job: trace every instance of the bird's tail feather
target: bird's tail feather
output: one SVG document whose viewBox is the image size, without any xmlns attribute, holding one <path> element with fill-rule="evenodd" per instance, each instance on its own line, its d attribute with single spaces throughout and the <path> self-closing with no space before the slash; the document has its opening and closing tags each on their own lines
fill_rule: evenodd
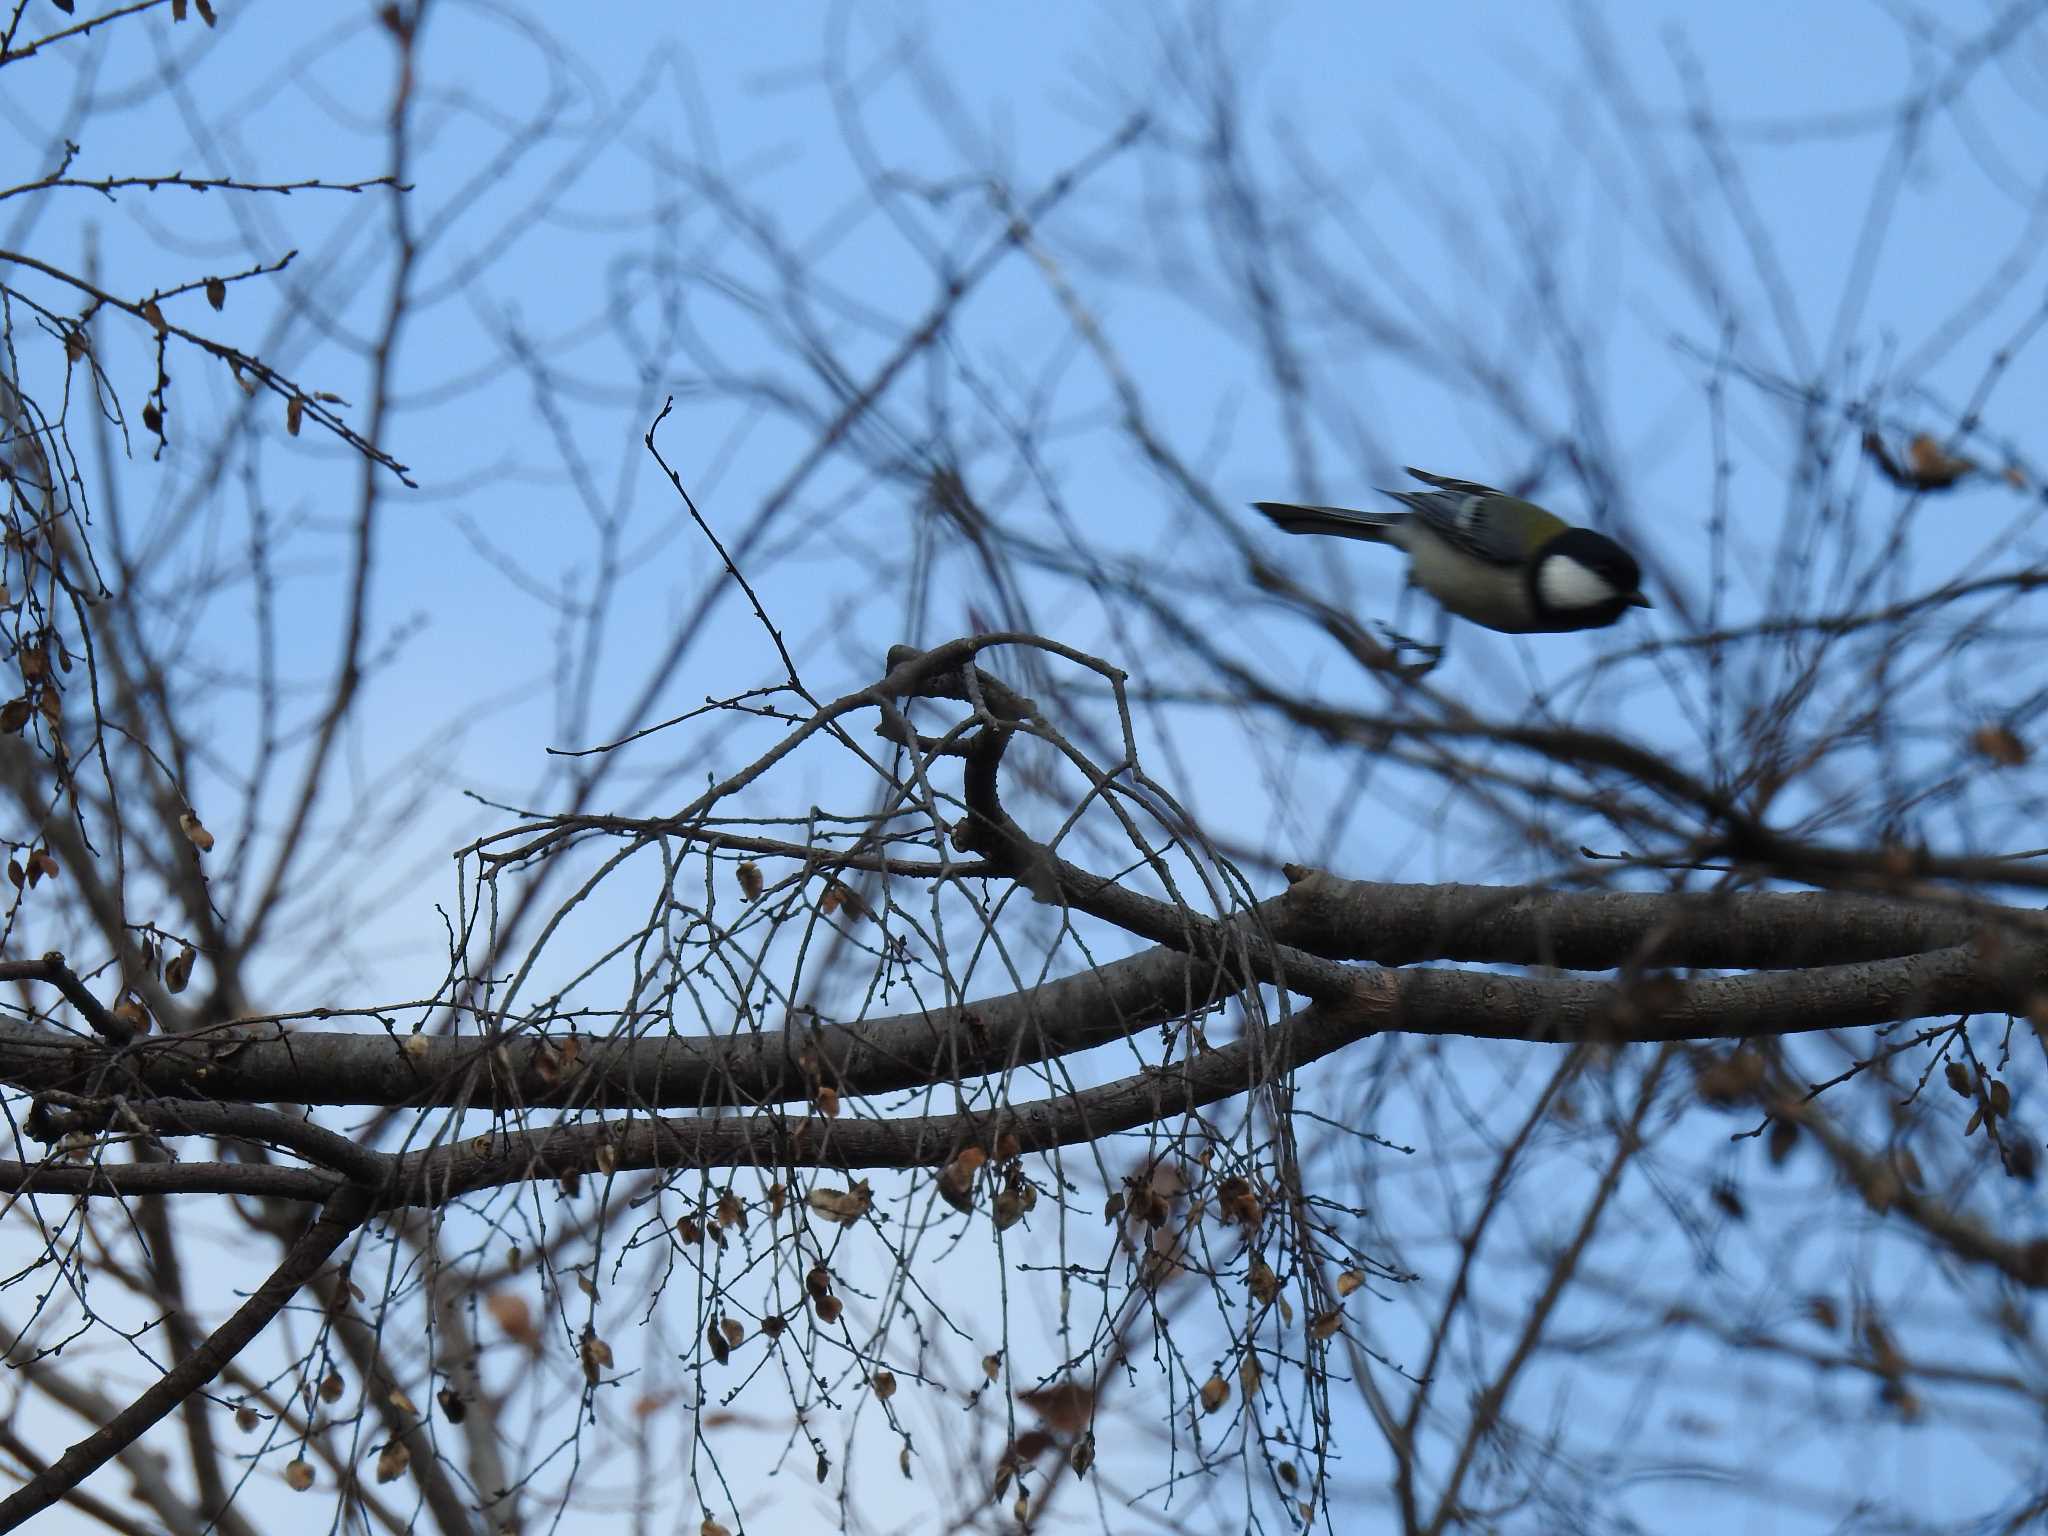
<svg viewBox="0 0 2048 1536">
<path fill-rule="evenodd" d="M 1410 513 L 1368 511 L 1335 507 L 1260 501 L 1253 506 L 1282 529 L 1290 533 L 1332 535 L 1385 543 L 1393 542 L 1391 530 L 1406 522 Z"/>
</svg>

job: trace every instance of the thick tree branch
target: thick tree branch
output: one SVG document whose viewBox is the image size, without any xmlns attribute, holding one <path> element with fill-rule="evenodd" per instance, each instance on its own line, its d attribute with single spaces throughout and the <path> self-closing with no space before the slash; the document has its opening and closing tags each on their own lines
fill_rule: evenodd
<svg viewBox="0 0 2048 1536">
<path fill-rule="evenodd" d="M 1378 1027 L 1512 1039 L 1669 1038 L 1666 1028 L 1698 1026 L 1695 1038 L 1758 1036 L 1916 1016 L 2025 1008 L 2048 966 L 2035 947 L 2008 942 L 1982 953 L 1963 945 L 1971 931 L 2033 926 L 2037 913 L 1989 906 L 1976 921 L 1953 910 L 1870 897 L 1781 893 L 1706 896 L 1348 882 L 1306 871 L 1286 893 L 1229 922 L 1193 918 L 1157 901 L 1131 920 L 1208 934 L 1209 960 L 1166 946 L 1034 988 L 928 1012 L 732 1036 L 617 1038 L 516 1036 L 492 1048 L 477 1040 L 284 1030 L 144 1038 L 121 1054 L 29 1024 L 0 1021 L 0 1078 L 25 1089 L 208 1100 L 535 1108 L 571 1104 L 662 1109 L 798 1102 L 823 1081 L 845 1095 L 875 1094 L 1002 1071 L 1087 1049 L 1217 1004 L 1241 990 L 1230 947 L 1278 945 L 1313 957 L 1319 983 L 1350 988 L 1358 972 L 1332 960 L 1373 960 L 1390 965 L 1431 958 L 1597 969 L 1647 966 L 1786 968 L 1828 958 L 1856 963 L 1754 978 L 1730 992 L 1727 979 L 1670 984 L 1657 1028 L 1618 1023 L 1612 984 L 1436 971 L 1403 978 L 1401 1016 Z M 1063 891 L 1097 879 L 1056 859 L 1051 864 Z M 1932 943 L 1945 957 L 1907 963 Z M 1857 969 L 1892 956 L 1891 968 Z"/>
<path fill-rule="evenodd" d="M 0 1160 L 0 1189 L 6 1192 L 9 1201 L 29 1195 L 111 1196 L 177 1194 L 224 1194 L 322 1203 L 334 1197 L 344 1183 L 338 1176 L 310 1170 L 240 1163 L 206 1162 L 131 1164 L 83 1164 L 53 1161 L 34 1163 Z M 0 1204 L 0 1216 L 8 1207 Z"/>
<path fill-rule="evenodd" d="M 1372 1032 L 1374 1017 L 1383 1017 L 1385 981 L 1360 972 L 1361 986 L 1348 1002 L 1307 1008 L 1262 1033 L 1257 1051 L 1246 1041 L 1206 1053 L 1190 1064 L 1146 1070 L 1092 1088 L 980 1112 L 874 1120 L 779 1114 L 628 1119 L 602 1124 L 506 1130 L 404 1157 L 386 1196 L 391 1204 L 436 1204 L 483 1188 L 611 1168 L 621 1171 L 742 1166 L 854 1169 L 936 1167 L 970 1144 L 990 1148 L 1006 1134 L 1026 1153 L 1089 1141 L 1189 1112 L 1257 1086 Z"/>
<path fill-rule="evenodd" d="M 1324 956 L 1396 965 L 1432 960 L 1543 966 L 1571 970 L 1605 970 L 1637 965 L 1710 969 L 1776 969 L 1903 956 L 1966 942 L 1979 929 L 2008 927 L 2042 933 L 2040 912 L 1987 904 L 1979 921 L 1948 907 L 1883 897 L 1829 892 L 1683 893 L 1454 884 L 1401 884 L 1341 879 L 1317 870 L 1289 866 L 1290 890 L 1257 909 L 1282 940 Z"/>
</svg>

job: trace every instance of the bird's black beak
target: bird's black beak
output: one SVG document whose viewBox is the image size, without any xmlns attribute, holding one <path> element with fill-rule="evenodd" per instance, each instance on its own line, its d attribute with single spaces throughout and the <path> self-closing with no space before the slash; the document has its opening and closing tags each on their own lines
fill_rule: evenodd
<svg viewBox="0 0 2048 1536">
<path fill-rule="evenodd" d="M 1642 592 L 1638 591 L 1629 596 L 1628 603 L 1632 606 L 1643 608 L 1653 608 L 1654 604 Z"/>
</svg>

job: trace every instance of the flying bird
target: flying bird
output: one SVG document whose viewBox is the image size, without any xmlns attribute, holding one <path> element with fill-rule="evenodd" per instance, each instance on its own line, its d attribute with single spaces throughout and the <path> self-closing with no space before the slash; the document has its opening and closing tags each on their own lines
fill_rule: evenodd
<svg viewBox="0 0 2048 1536">
<path fill-rule="evenodd" d="M 1253 503 L 1261 513 L 1287 532 L 1331 535 L 1393 545 L 1408 554 L 1411 580 L 1432 595 L 1446 611 L 1503 633 L 1557 632 L 1598 628 L 1614 624 L 1628 608 L 1653 606 L 1642 593 L 1640 566 L 1625 548 L 1601 533 L 1572 525 L 1540 506 L 1484 485 L 1409 468 L 1406 473 L 1434 489 L 1422 491 L 1383 490 L 1412 511 L 1369 511 L 1275 502 Z"/>
</svg>

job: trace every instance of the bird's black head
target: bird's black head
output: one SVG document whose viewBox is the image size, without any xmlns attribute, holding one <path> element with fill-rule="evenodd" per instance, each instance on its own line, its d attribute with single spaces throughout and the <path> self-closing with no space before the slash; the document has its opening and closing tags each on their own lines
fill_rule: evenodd
<svg viewBox="0 0 2048 1536">
<path fill-rule="evenodd" d="M 1594 628 L 1614 623 L 1630 606 L 1651 606 L 1640 593 L 1641 571 L 1634 557 L 1613 539 L 1589 529 L 1571 527 L 1543 545 L 1530 567 L 1530 594 L 1535 609 L 1556 629 Z"/>
</svg>

